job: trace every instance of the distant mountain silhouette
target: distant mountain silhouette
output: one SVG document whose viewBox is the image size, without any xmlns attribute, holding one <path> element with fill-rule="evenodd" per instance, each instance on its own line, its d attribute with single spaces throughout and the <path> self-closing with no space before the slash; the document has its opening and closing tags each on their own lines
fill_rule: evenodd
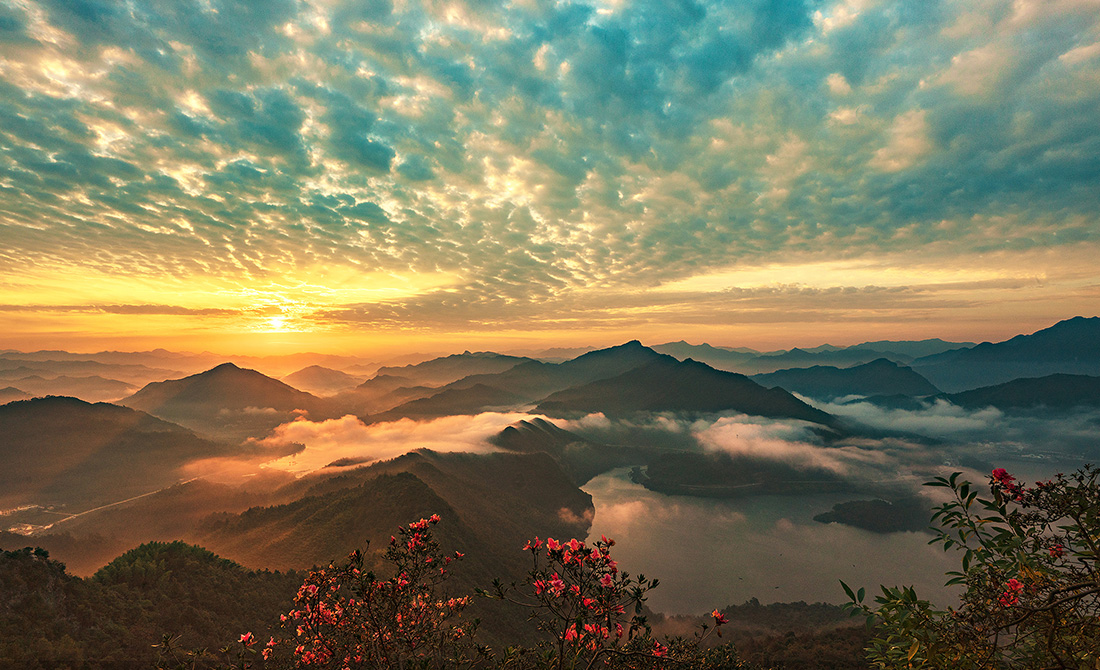
<svg viewBox="0 0 1100 670">
<path fill-rule="evenodd" d="M 536 401 L 554 392 L 574 386 L 612 377 L 662 358 L 671 358 L 653 351 L 635 340 L 617 346 L 589 352 L 563 363 L 554 364 L 532 361 L 520 364 L 504 372 L 492 375 L 474 375 L 449 384 L 444 388 L 469 388 L 479 383 L 512 393 L 529 401 Z"/>
<path fill-rule="evenodd" d="M 329 400 L 344 413 L 352 413 L 360 415 L 380 413 L 409 401 L 430 396 L 439 392 L 438 386 L 419 385 L 411 378 L 394 375 L 382 374 L 374 377 L 353 388 L 341 392 Z"/>
<path fill-rule="evenodd" d="M 505 355 L 491 352 L 479 352 L 473 353 L 468 351 L 461 354 L 456 354 L 402 367 L 382 367 L 376 372 L 377 376 L 398 376 L 411 380 L 416 385 L 441 386 L 471 375 L 500 373 L 519 364 L 529 362 L 530 358 Z"/>
<path fill-rule="evenodd" d="M 1050 409 L 1068 409 L 1078 407 L 1100 407 L 1100 376 L 1064 374 L 1054 374 L 1038 378 L 1021 378 L 1006 383 L 942 396 L 954 404 L 968 408 L 978 408 L 993 406 L 1002 409 L 1016 409 L 1042 407 Z"/>
<path fill-rule="evenodd" d="M 310 365 L 282 378 L 282 381 L 299 390 L 321 395 L 330 395 L 357 386 L 364 380 L 360 377 L 356 377 L 341 371 L 316 365 Z"/>
<path fill-rule="evenodd" d="M 1043 376 L 1058 373 L 1100 375 L 1100 317 L 1074 317 L 1028 335 L 1019 335 L 1001 343 L 982 343 L 968 349 L 957 350 L 920 358 L 911 363 L 912 367 L 938 387 L 950 393 L 1003 383 L 1019 378 Z"/>
<path fill-rule="evenodd" d="M 884 358 L 880 358 L 868 363 L 847 368 L 839 368 L 831 366 L 814 366 L 807 368 L 793 368 L 766 374 L 755 375 L 751 378 L 765 387 L 781 387 L 786 390 L 815 398 L 828 399 L 850 395 L 897 395 L 920 396 L 935 394 L 940 391 L 926 379 L 911 369 Z"/>
<path fill-rule="evenodd" d="M 866 342 L 847 348 L 851 350 L 867 350 L 881 352 L 890 352 L 914 358 L 933 355 L 953 350 L 973 347 L 977 343 L 971 342 L 955 342 L 945 341 L 939 338 L 931 338 L 933 339 L 896 341 L 888 340 Z"/>
<path fill-rule="evenodd" d="M 599 412 L 612 416 L 643 412 L 671 411 L 709 413 L 727 411 L 736 411 L 766 417 L 799 419 L 832 426 L 836 418 L 804 403 L 783 389 L 767 389 L 741 374 L 720 371 L 693 360 L 677 361 L 670 356 L 657 355 L 661 357 L 645 366 L 627 372 L 616 377 L 597 381 L 552 394 L 538 404 L 535 411 L 553 416 L 577 415 Z"/>
<path fill-rule="evenodd" d="M 9 386 L 8 387 L 0 388 L 0 404 L 4 404 L 12 401 L 28 399 L 32 397 L 32 395 L 25 392 L 20 389 Z"/>
<path fill-rule="evenodd" d="M 272 428 L 294 418 L 300 410 L 315 419 L 328 417 L 329 406 L 316 396 L 300 391 L 256 371 L 240 368 L 231 363 L 225 363 L 207 371 L 180 379 L 151 383 L 120 403 L 175 422 L 200 432 L 228 439 L 242 439 L 246 437 L 262 437 Z"/>
<path fill-rule="evenodd" d="M 845 367 L 867 363 L 880 358 L 884 358 L 907 365 L 913 358 L 910 356 L 894 352 L 886 352 L 857 348 L 835 349 L 831 348 L 812 351 L 797 347 L 785 352 L 761 355 L 738 365 L 737 370 L 746 374 L 764 374 L 786 369 L 811 367 L 815 365 Z"/>
<path fill-rule="evenodd" d="M 17 353 L 0 356 L 0 378 L 7 379 L 36 375 L 45 378 L 51 378 L 63 375 L 73 377 L 89 377 L 98 376 L 106 379 L 117 380 L 135 385 L 142 385 L 154 380 L 162 380 L 180 374 L 178 370 L 163 368 L 154 368 L 138 364 L 125 364 L 105 363 L 94 360 L 86 360 L 79 358 L 84 355 L 61 352 L 49 352 L 64 360 L 55 360 L 49 357 L 35 358 L 30 355 Z"/>
<path fill-rule="evenodd" d="M 0 433 L 3 437 L 3 466 L 0 471 L 0 505 L 16 503 L 65 504 L 64 512 L 80 512 L 94 505 L 117 501 L 173 484 L 181 478 L 176 469 L 189 460 L 224 454 L 224 447 L 198 437 L 189 430 L 133 409 L 105 403 L 92 404 L 75 398 L 52 396 L 9 403 L 0 407 Z"/>
<path fill-rule="evenodd" d="M 132 394 L 137 388 L 131 384 L 98 376 L 82 377 L 58 376 L 48 379 L 35 375 L 12 381 L 20 389 L 35 396 L 58 395 L 76 397 L 89 402 L 114 401 Z"/>
<path fill-rule="evenodd" d="M 759 356 L 761 352 L 724 349 L 704 343 L 699 345 L 692 345 L 682 340 L 677 342 L 672 342 L 650 347 L 655 351 L 672 356 L 679 360 L 692 359 L 706 364 L 718 369 L 729 369 L 730 366 L 735 367 Z"/>
</svg>

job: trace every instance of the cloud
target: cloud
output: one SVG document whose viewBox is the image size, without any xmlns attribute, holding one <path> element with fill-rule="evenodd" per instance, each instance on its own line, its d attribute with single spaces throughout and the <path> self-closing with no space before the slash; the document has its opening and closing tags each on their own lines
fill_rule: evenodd
<svg viewBox="0 0 1100 670">
<path fill-rule="evenodd" d="M 456 416 L 423 421 L 409 419 L 368 425 L 351 415 L 319 422 L 301 419 L 278 426 L 270 436 L 257 442 L 258 448 L 277 450 L 296 444 L 305 445 L 302 450 L 292 455 L 269 462 L 265 467 L 297 473 L 304 473 L 319 469 L 338 459 L 369 458 L 373 460 L 390 459 L 413 450 L 423 448 L 443 452 L 461 451 L 480 453 L 497 451 L 485 440 L 527 415 L 513 414 L 483 413 L 475 416 Z"/>
<path fill-rule="evenodd" d="M 634 314 L 661 324 L 675 318 L 651 288 L 738 266 L 903 254 L 919 245 L 943 268 L 985 253 L 1058 248 L 1076 252 L 1099 242 L 1091 217 L 1100 204 L 1094 181 L 1100 161 L 1096 46 L 1100 19 L 1082 2 L 992 4 L 876 2 L 641 2 L 628 11 L 601 3 L 269 2 L 146 2 L 132 8 L 103 0 L 31 0 L 0 11 L 0 48 L 8 65 L 0 76 L 1 277 L 46 264 L 84 280 L 103 274 L 200 282 L 211 275 L 241 285 L 270 280 L 308 281 L 312 267 L 401 275 L 443 273 L 457 280 L 437 295 L 427 288 L 384 300 L 322 300 L 311 304 L 317 319 L 342 328 L 364 321 L 405 329 L 426 317 L 453 329 L 471 315 L 484 315 L 487 329 L 508 321 L 555 321 L 556 309 L 575 309 L 567 319 L 620 318 L 605 306 L 632 299 Z M 1057 295 L 1070 300 L 1075 287 L 1062 284 Z M 930 312 L 967 307 L 929 304 Z"/>
<path fill-rule="evenodd" d="M 761 460 L 780 462 L 804 470 L 826 470 L 839 475 L 864 477 L 871 468 L 892 465 L 885 451 L 864 449 L 852 446 L 846 448 L 825 446 L 811 433 L 809 424 L 763 420 L 753 417 L 742 416 L 722 418 L 709 425 L 695 424 L 693 434 L 704 450 Z"/>
</svg>

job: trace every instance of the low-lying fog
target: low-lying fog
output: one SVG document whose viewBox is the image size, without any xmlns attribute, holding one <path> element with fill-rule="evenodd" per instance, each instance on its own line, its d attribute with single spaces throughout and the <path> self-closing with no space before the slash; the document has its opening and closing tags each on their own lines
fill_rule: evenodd
<svg viewBox="0 0 1100 670">
<path fill-rule="evenodd" d="M 617 540 L 616 555 L 624 569 L 662 580 L 649 599 L 655 610 L 673 613 L 696 613 L 757 597 L 761 602 L 806 601 L 844 602 L 839 579 L 877 594 L 878 585 L 916 585 L 919 594 L 944 604 L 952 599 L 943 574 L 958 567 L 959 555 L 928 544 L 930 532 L 878 534 L 838 524 L 822 524 L 812 519 L 840 502 L 877 497 L 861 493 L 758 495 L 726 500 L 663 495 L 631 481 L 629 466 L 599 475 L 581 487 L 593 496 L 596 511 L 590 537 L 605 535 Z M 601 415 L 555 423 L 596 443 L 719 452 L 802 468 L 827 469 L 851 481 L 865 482 L 883 494 L 926 496 L 929 507 L 943 500 L 944 490 L 919 486 L 934 475 L 962 470 L 971 481 L 983 483 L 991 467 L 1007 467 L 1027 482 L 1074 469 L 1100 454 L 1097 440 L 1100 413 L 1088 412 L 1059 416 L 1008 416 L 994 409 L 967 411 L 941 402 L 924 410 L 888 410 L 858 402 L 854 404 L 814 403 L 823 409 L 875 428 L 897 432 L 890 437 L 849 439 L 826 444 L 803 422 L 769 420 L 739 415 L 689 422 L 669 416 L 654 416 L 639 422 L 612 421 Z M 278 448 L 294 442 L 305 446 L 299 453 L 267 464 L 296 473 L 320 468 L 338 459 L 386 459 L 419 447 L 450 451 L 494 451 L 485 440 L 506 426 L 530 415 L 487 413 L 482 415 L 364 425 L 352 417 L 317 423 L 301 420 L 282 426 L 262 443 Z"/>
</svg>

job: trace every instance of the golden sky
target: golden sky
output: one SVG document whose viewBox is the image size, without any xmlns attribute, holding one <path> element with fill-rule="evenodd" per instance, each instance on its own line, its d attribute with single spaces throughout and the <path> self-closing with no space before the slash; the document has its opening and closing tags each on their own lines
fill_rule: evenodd
<svg viewBox="0 0 1100 670">
<path fill-rule="evenodd" d="M 23 0 L 0 7 L 0 348 L 94 350 L 155 348 L 268 353 L 306 350 L 362 354 L 463 349 L 510 349 L 680 340 L 765 349 L 885 339 L 1000 340 L 1077 315 L 1096 316 L 1100 300 L 1100 3 L 1095 0 L 796 0 L 780 3 L 682 2 L 519 2 L 298 0 L 118 3 L 113 0 Z"/>
</svg>

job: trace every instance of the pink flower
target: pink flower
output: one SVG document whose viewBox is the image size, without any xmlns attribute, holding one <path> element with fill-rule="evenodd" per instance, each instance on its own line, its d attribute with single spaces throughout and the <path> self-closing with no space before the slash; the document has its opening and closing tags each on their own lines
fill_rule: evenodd
<svg viewBox="0 0 1100 670">
<path fill-rule="evenodd" d="M 550 581 L 549 586 L 554 595 L 559 597 L 564 593 L 566 586 L 563 580 L 554 572 Z"/>
<path fill-rule="evenodd" d="M 248 632 L 241 635 L 239 641 L 246 646 L 252 646 L 255 642 L 255 638 L 252 632 Z"/>
<path fill-rule="evenodd" d="M 652 654 L 657 657 L 662 657 L 666 656 L 667 652 L 667 648 L 659 643 L 655 641 L 654 644 L 654 649 Z"/>
<path fill-rule="evenodd" d="M 536 536 L 533 541 L 527 541 L 522 549 L 524 552 L 529 550 L 534 551 L 539 549 L 542 545 L 542 541 Z"/>
<path fill-rule="evenodd" d="M 547 538 L 546 543 L 548 550 L 553 551 L 561 549 L 562 545 L 553 538 Z"/>
<path fill-rule="evenodd" d="M 611 588 L 614 582 L 613 577 L 609 574 L 604 574 L 599 581 L 600 585 L 606 588 Z"/>
</svg>

